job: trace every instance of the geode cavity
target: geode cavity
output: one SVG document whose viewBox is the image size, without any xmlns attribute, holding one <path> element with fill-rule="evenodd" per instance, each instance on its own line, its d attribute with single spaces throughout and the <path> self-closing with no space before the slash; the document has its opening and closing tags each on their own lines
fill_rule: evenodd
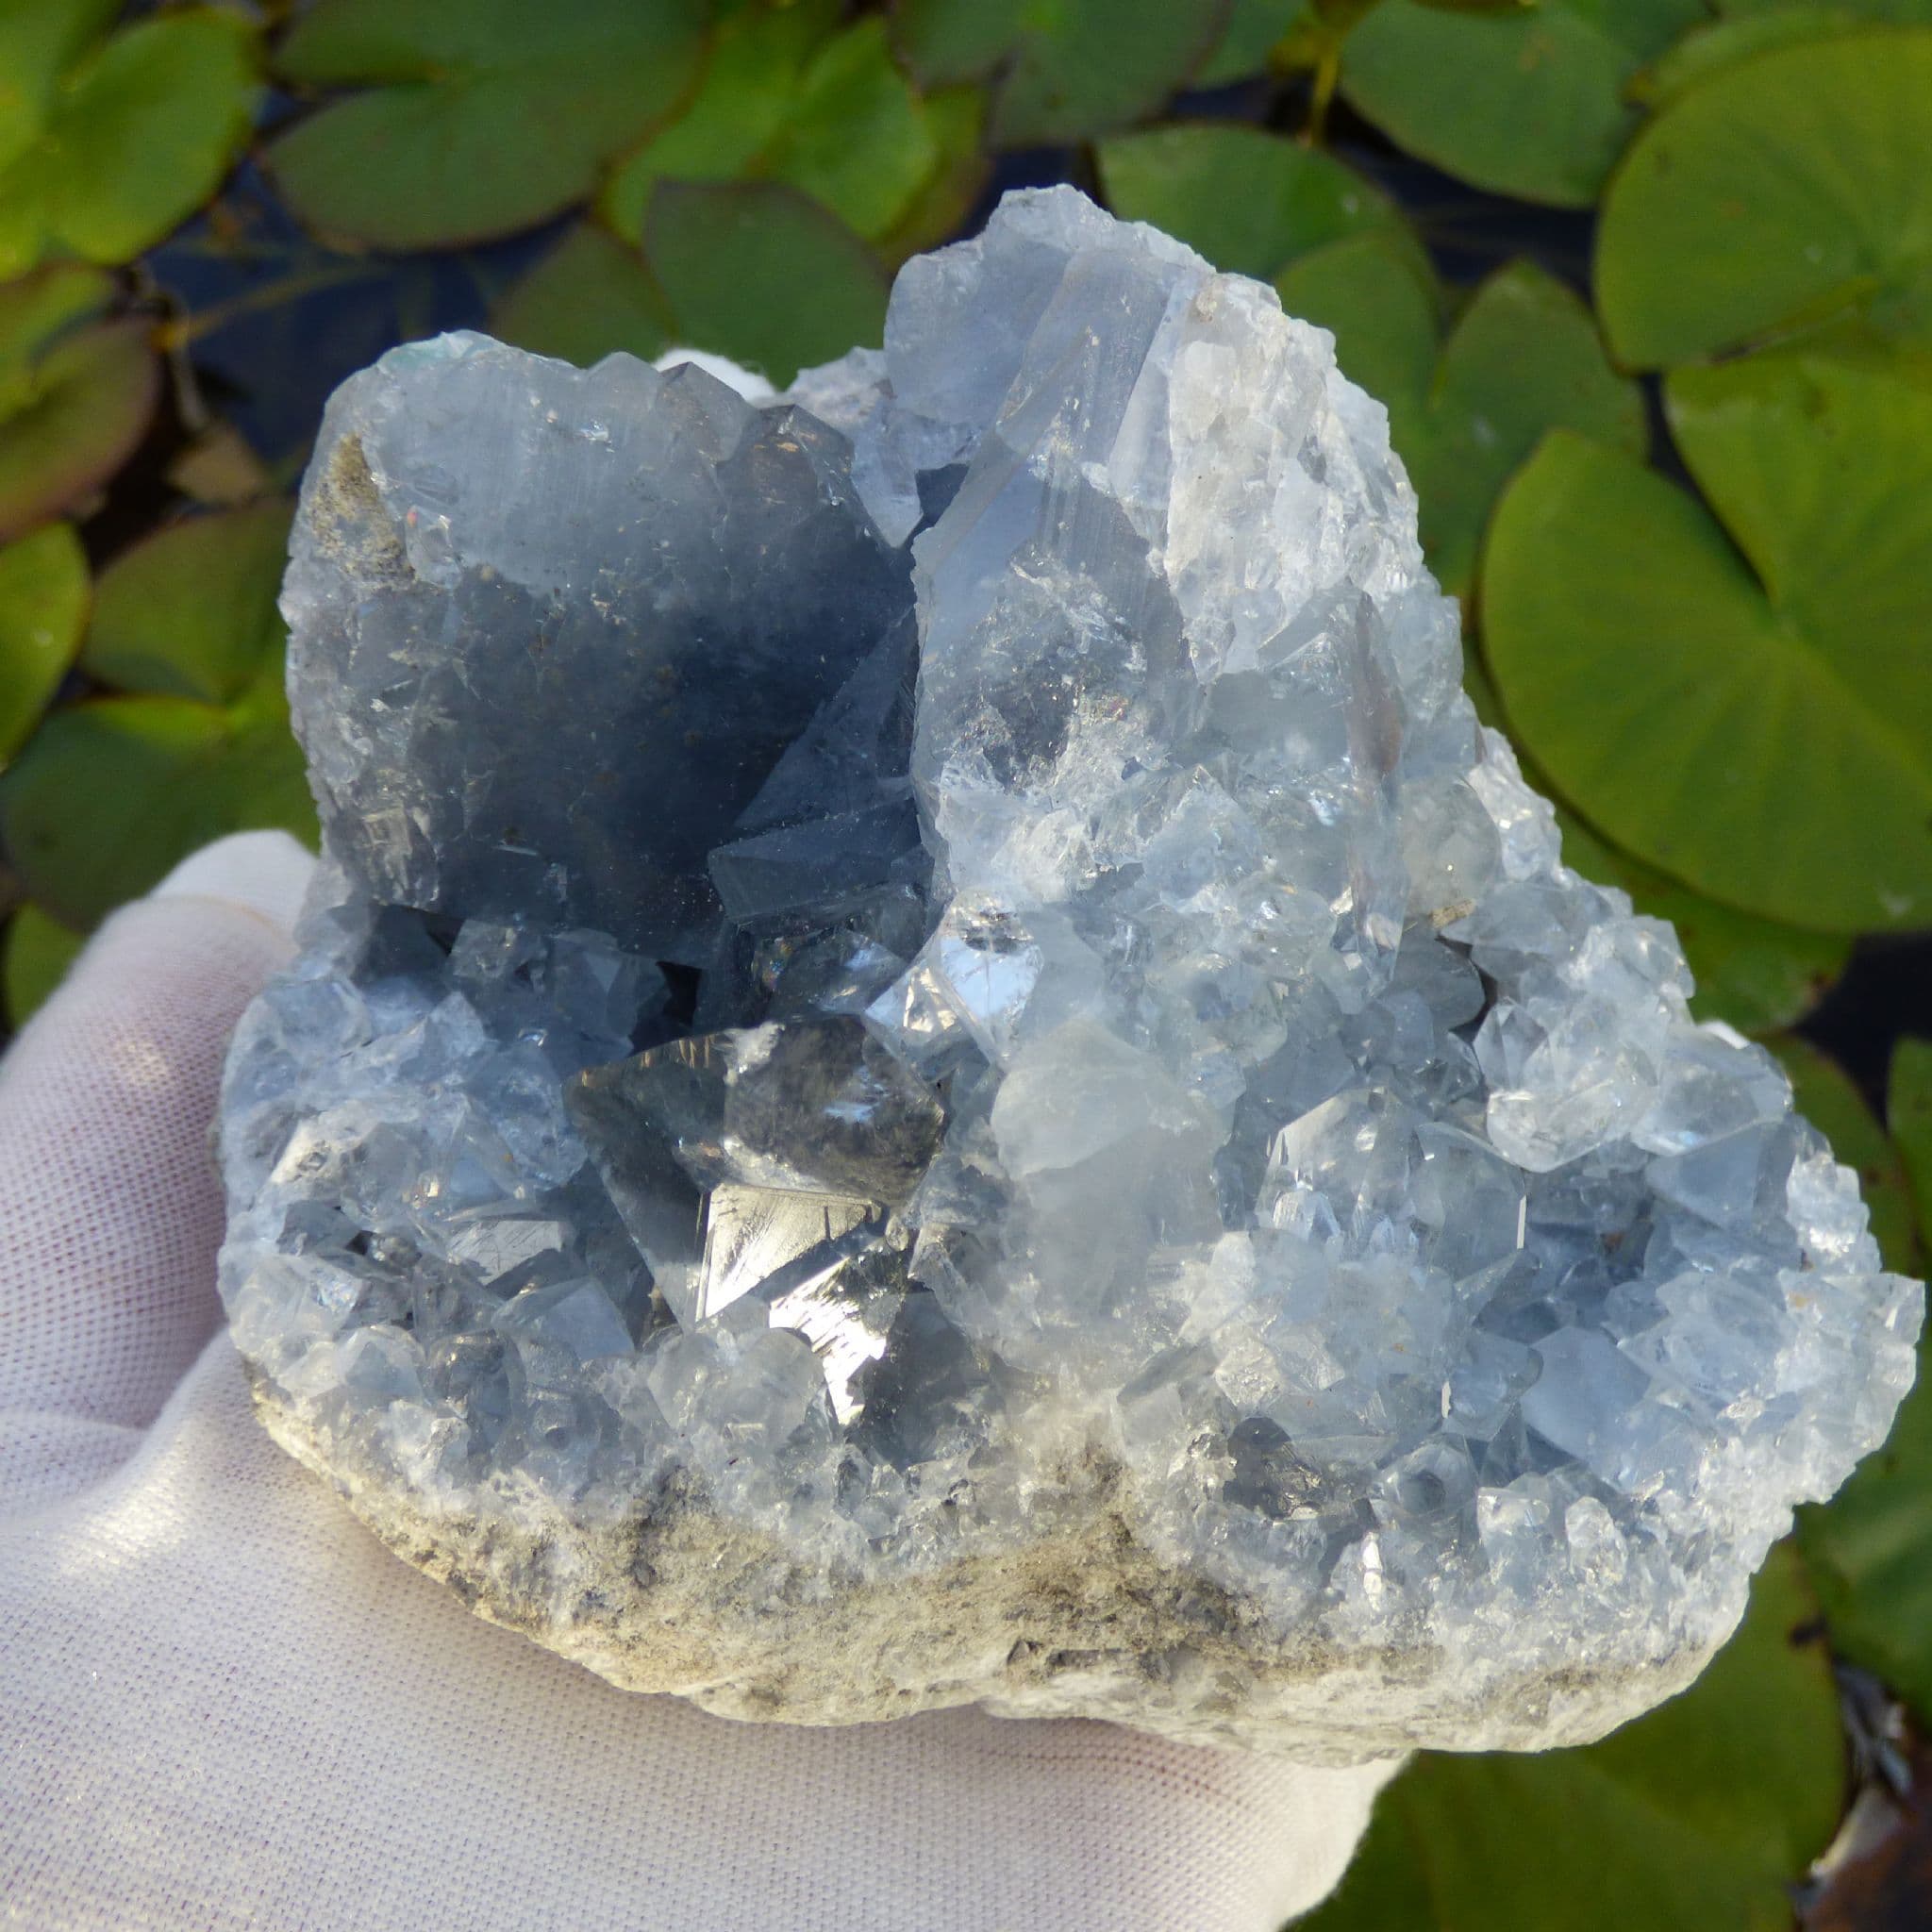
<svg viewBox="0 0 1932 1932">
<path fill-rule="evenodd" d="M 287 584 L 291 697 L 326 835 L 299 958 L 242 1022 L 223 1103 L 231 1221 L 222 1287 L 268 1426 L 397 1549 L 476 1604 L 613 1679 L 746 1717 L 847 1723 L 973 1700 L 1008 1714 L 1077 1713 L 1328 1760 L 1591 1737 L 1683 1685 L 1731 1629 L 1768 1543 L 1882 1436 L 1909 1377 L 1920 1291 L 1882 1273 L 1859 1199 L 1760 1048 L 1686 1016 L 1690 981 L 1673 932 L 1561 866 L 1551 813 L 1460 693 L 1457 612 L 1426 575 L 1384 415 L 1270 292 L 1062 190 L 1009 197 L 981 239 L 907 265 L 886 335 L 758 408 L 707 374 L 616 357 L 584 372 L 465 334 L 397 350 L 337 392 L 306 485 Z"/>
</svg>

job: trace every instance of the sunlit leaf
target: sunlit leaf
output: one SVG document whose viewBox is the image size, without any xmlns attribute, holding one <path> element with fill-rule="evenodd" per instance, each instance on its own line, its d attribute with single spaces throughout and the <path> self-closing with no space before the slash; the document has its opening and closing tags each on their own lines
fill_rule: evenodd
<svg viewBox="0 0 1932 1932">
<path fill-rule="evenodd" d="M 1516 750 L 1525 781 L 1554 804 L 1565 863 L 1593 881 L 1629 892 L 1637 911 L 1672 922 L 1678 934 L 1697 986 L 1690 1008 L 1699 1020 L 1724 1020 L 1743 1032 L 1760 1034 L 1793 1025 L 1814 1007 L 1847 965 L 1852 942 L 1842 936 L 1816 933 L 1759 918 L 1702 895 L 1607 842 L 1563 803 L 1552 782 L 1519 742 Z M 1474 647 L 1465 651 L 1464 684 L 1484 724 L 1507 732 L 1508 723 Z"/>
<path fill-rule="evenodd" d="M 57 523 L 0 548 L 0 765 L 4 765 L 28 737 L 73 661 L 87 620 L 90 588 L 86 558 L 71 525 Z"/>
<path fill-rule="evenodd" d="M 1865 23 L 1847 6 L 1791 0 L 1774 9 L 1710 22 L 1691 30 L 1632 80 L 1631 97 L 1654 112 L 1662 109 L 1687 92 L 1721 73 L 1768 51 L 1830 37 Z"/>
<path fill-rule="evenodd" d="M 1491 524 L 1482 584 L 1487 658 L 1514 727 L 1564 794 L 1622 846 L 1712 896 L 1769 918 L 1826 932 L 1922 924 L 1932 916 L 1932 686 L 1924 671 L 1923 615 L 1932 590 L 1932 392 L 1868 372 L 1793 365 L 1710 373 L 1728 393 L 1703 393 L 1703 422 L 1684 449 L 1715 504 L 1766 576 L 1760 583 L 1719 524 L 1689 495 L 1627 457 L 1557 432 L 1507 490 Z M 1739 480 L 1743 461 L 1777 461 L 1780 474 Z"/>
<path fill-rule="evenodd" d="M 603 211 L 620 235 L 639 239 L 652 186 L 660 179 L 704 181 L 763 178 L 787 182 L 816 197 L 859 233 L 876 239 L 899 218 L 939 161 L 939 148 L 925 108 L 891 58 L 883 21 L 874 15 L 832 33 L 840 10 L 821 0 L 803 0 L 783 9 L 745 8 L 720 26 L 695 96 L 678 118 L 619 165 L 604 193 Z"/>
<path fill-rule="evenodd" d="M 1809 1011 L 1844 969 L 1850 953 L 1850 940 L 1768 921 L 1704 896 L 1607 843 L 1558 804 L 1564 861 L 1591 880 L 1628 891 L 1638 911 L 1670 921 L 1677 932 L 1697 985 L 1690 1008 L 1696 1018 L 1723 1020 L 1745 1033 L 1761 1034 L 1794 1024 Z"/>
<path fill-rule="evenodd" d="M 1637 124 L 1637 112 L 1624 97 L 1628 82 L 1681 32 L 1707 17 L 1703 0 L 1545 0 L 1535 8 L 1498 11 L 1444 10 L 1411 0 L 1383 0 L 1356 26 L 1344 48 L 1341 87 L 1347 101 L 1400 145 L 1467 182 L 1537 202 L 1579 207 L 1590 204 Z"/>
<path fill-rule="evenodd" d="M 257 88 L 254 30 L 240 12 L 191 8 L 130 25 L 90 53 L 75 32 L 41 42 L 42 54 L 58 46 L 73 63 L 50 85 L 47 66 L 39 65 L 29 108 L 15 108 L 11 159 L 0 174 L 0 275 L 18 275 L 55 249 L 104 263 L 126 261 L 167 233 L 215 190 L 250 128 Z M 0 26 L 0 57 L 5 55 L 9 28 Z M 21 139 L 30 120 L 32 139 Z"/>
<path fill-rule="evenodd" d="M 1857 318 L 1874 334 L 1926 338 L 1932 316 L 1932 30 L 1872 29 L 1763 53 L 1690 88 L 1643 132 L 1606 194 L 1595 276 L 1607 333 L 1622 360 L 1644 368 L 1684 361 L 1805 327 Z"/>
<path fill-rule="evenodd" d="M 318 232 L 391 250 L 429 247 L 508 233 L 541 220 L 591 192 L 602 161 L 630 146 L 674 109 L 697 71 L 707 13 L 706 0 L 576 0 L 566 8 L 531 8 L 519 0 L 468 0 L 458 8 L 434 0 L 322 0 L 301 15 L 280 49 L 278 66 L 289 79 L 316 88 L 365 83 L 369 91 L 326 102 L 274 142 L 269 156 L 283 192 L 298 215 Z"/>
<path fill-rule="evenodd" d="M 126 691 L 164 693 L 223 704 L 236 700 L 279 659 L 286 633 L 275 603 L 286 558 L 291 506 L 273 499 L 177 523 L 122 553 L 101 575 L 80 662 L 93 678 Z"/>
<path fill-rule="evenodd" d="M 1387 404 L 1392 441 L 1418 492 L 1422 539 L 1431 566 L 1445 588 L 1459 593 L 1471 585 L 1482 535 L 1498 492 L 1548 430 L 1559 426 L 1641 456 L 1645 446 L 1644 414 L 1636 387 L 1610 369 L 1590 311 L 1573 291 L 1527 260 L 1506 265 L 1479 286 L 1444 341 L 1437 341 L 1434 297 L 1385 248 L 1357 244 L 1301 262 L 1276 282 L 1287 307 L 1334 330 L 1341 368 Z"/>
</svg>

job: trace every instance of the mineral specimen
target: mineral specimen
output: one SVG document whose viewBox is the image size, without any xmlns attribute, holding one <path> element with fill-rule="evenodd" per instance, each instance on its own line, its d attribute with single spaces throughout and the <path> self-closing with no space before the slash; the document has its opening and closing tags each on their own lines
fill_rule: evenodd
<svg viewBox="0 0 1932 1932">
<path fill-rule="evenodd" d="M 1078 1713 L 1325 1760 L 1589 1738 L 1685 1684 L 1733 1626 L 1766 1546 L 1882 1437 L 1910 1375 L 1921 1291 L 1882 1272 L 1857 1195 L 1759 1047 L 1686 1016 L 1690 980 L 1672 931 L 1561 865 L 1551 811 L 1460 693 L 1457 611 L 1427 576 L 1384 415 L 1271 292 L 1063 190 L 1008 197 L 980 239 L 908 263 L 894 289 L 885 340 L 756 403 L 697 367 L 563 366 L 466 334 L 396 350 L 334 397 L 304 495 L 287 585 L 291 694 L 326 832 L 300 957 L 243 1021 L 226 1079 L 225 1296 L 269 1427 L 408 1559 L 608 1678 L 744 1717 L 841 1723 L 975 1700 L 1007 1714 Z"/>
</svg>

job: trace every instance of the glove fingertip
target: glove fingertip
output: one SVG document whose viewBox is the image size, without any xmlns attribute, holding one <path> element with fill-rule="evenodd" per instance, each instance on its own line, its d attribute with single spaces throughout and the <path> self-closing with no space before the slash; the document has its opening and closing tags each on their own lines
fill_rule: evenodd
<svg viewBox="0 0 1932 1932">
<path fill-rule="evenodd" d="M 284 934 L 291 932 L 316 862 L 312 855 L 285 830 L 238 832 L 215 841 L 179 862 L 151 892 L 154 898 L 195 897 L 216 900 L 257 913 Z"/>
</svg>

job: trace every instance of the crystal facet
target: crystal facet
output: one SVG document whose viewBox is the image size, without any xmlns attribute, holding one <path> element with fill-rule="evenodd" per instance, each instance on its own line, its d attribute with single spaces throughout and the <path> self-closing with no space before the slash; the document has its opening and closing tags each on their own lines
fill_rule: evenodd
<svg viewBox="0 0 1932 1932">
<path fill-rule="evenodd" d="M 1062 190 L 1009 195 L 981 238 L 906 265 L 885 339 L 754 403 L 691 363 L 662 374 L 622 355 L 582 373 L 467 334 L 397 350 L 338 391 L 306 485 L 287 585 L 292 696 L 327 842 L 296 961 L 249 1009 L 226 1074 L 225 1296 L 268 1424 L 400 1550 L 606 1676 L 746 1717 L 851 1722 L 975 1699 L 1003 1713 L 1081 1713 L 1328 1760 L 1591 1737 L 1683 1685 L 1736 1623 L 1750 1574 L 1799 1500 L 1827 1494 L 1883 1433 L 1910 1377 L 1921 1291 L 1883 1273 L 1857 1195 L 1760 1047 L 1688 1016 L 1689 975 L 1673 932 L 1562 866 L 1552 814 L 1460 693 L 1457 612 L 1427 575 L 1384 414 L 1271 292 Z"/>
</svg>

